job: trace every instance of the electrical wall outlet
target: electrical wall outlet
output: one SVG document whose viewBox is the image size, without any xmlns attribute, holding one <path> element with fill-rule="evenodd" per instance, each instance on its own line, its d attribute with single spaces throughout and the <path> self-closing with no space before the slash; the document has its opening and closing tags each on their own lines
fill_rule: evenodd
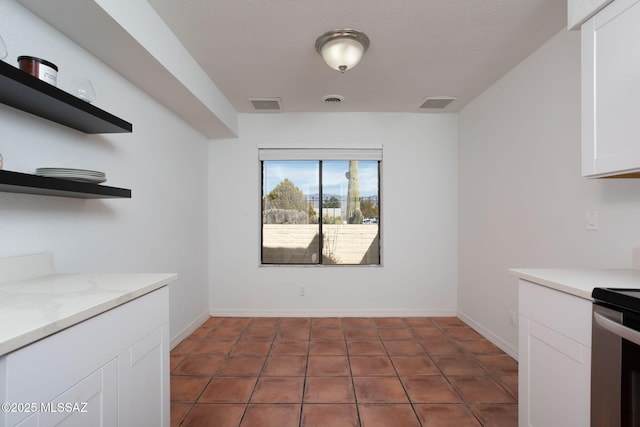
<svg viewBox="0 0 640 427">
<path fill-rule="evenodd" d="M 586 229 L 589 231 L 598 231 L 598 224 L 599 220 L 598 216 L 598 211 L 591 211 L 586 213 Z"/>
<path fill-rule="evenodd" d="M 517 314 L 515 310 L 511 310 L 509 311 L 510 317 L 510 322 L 511 326 L 516 327 L 518 322 L 518 318 Z"/>
</svg>

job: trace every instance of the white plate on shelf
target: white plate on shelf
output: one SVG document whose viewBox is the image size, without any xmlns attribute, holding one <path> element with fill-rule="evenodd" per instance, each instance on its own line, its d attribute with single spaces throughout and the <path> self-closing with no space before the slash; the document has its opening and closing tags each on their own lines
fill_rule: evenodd
<svg viewBox="0 0 640 427">
<path fill-rule="evenodd" d="M 45 167 L 36 169 L 37 174 L 45 173 L 50 174 L 65 174 L 84 175 L 99 176 L 104 177 L 105 173 L 103 172 L 90 170 L 78 169 L 66 168 L 62 168 Z"/>
<path fill-rule="evenodd" d="M 81 182 L 98 183 L 102 183 L 106 181 L 106 176 L 104 172 L 80 169 L 64 168 L 52 168 L 48 167 L 46 168 L 40 168 L 36 169 L 36 175 L 55 178 L 71 180 Z"/>
</svg>

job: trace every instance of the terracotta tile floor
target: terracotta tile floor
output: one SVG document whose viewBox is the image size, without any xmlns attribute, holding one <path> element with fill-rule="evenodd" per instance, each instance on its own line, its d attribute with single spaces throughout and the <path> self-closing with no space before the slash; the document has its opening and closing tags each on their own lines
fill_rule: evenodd
<svg viewBox="0 0 640 427">
<path fill-rule="evenodd" d="M 255 427 L 319 427 L 504 426 L 517 426 L 517 362 L 456 318 L 224 318 L 212 317 L 171 351 L 171 426 Z"/>
</svg>

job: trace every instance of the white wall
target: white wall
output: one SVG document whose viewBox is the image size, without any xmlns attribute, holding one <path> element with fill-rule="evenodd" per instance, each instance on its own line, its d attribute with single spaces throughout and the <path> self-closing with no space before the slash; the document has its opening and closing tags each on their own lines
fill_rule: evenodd
<svg viewBox="0 0 640 427">
<path fill-rule="evenodd" d="M 176 338 L 198 318 L 207 314 L 208 276 L 207 162 L 208 140 L 126 80 L 33 15 L 11 0 L 0 0 L 0 32 L 10 52 L 6 62 L 16 65 L 16 56 L 24 54 L 46 58 L 59 66 L 58 87 L 66 91 L 75 75 L 90 76 L 97 93 L 96 105 L 132 123 L 134 131 L 130 134 L 87 135 L 41 119 L 0 104 L 0 150 L 7 170 L 31 173 L 38 167 L 48 166 L 84 168 L 105 171 L 108 181 L 104 184 L 132 189 L 132 199 L 86 200 L 17 194 L 0 193 L 0 258 L 46 251 L 53 253 L 56 271 L 61 272 L 177 272 L 180 278 L 171 285 L 171 337 Z"/>
<path fill-rule="evenodd" d="M 454 314 L 456 310 L 457 222 L 457 115 L 343 113 L 330 114 L 300 113 L 240 115 L 240 139 L 212 141 L 210 155 L 210 259 L 211 267 L 210 310 L 215 314 L 276 315 L 331 315 Z M 382 223 L 383 267 L 260 267 L 260 193 L 261 179 L 257 148 L 259 144 L 319 147 L 327 145 L 383 145 L 381 215 Z M 307 284 L 306 297 L 298 296 L 298 287 Z M 422 226 L 416 234 L 416 223 Z"/>
<path fill-rule="evenodd" d="M 631 268 L 631 249 L 640 245 L 640 180 L 591 180 L 580 177 L 580 33 L 562 31 L 467 106 L 459 115 L 459 314 L 494 338 L 513 354 L 517 354 L 517 328 L 509 325 L 509 310 L 517 308 L 517 280 L 508 274 L 508 268 L 543 267 Z M 586 212 L 599 211 L 599 231 L 586 231 Z"/>
</svg>

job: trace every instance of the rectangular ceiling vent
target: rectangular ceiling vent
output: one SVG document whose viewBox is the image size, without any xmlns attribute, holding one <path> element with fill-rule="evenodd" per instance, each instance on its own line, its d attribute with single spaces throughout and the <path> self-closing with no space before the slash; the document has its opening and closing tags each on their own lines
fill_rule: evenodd
<svg viewBox="0 0 640 427">
<path fill-rule="evenodd" d="M 427 97 L 423 103 L 418 107 L 421 109 L 444 109 L 452 102 L 456 99 L 456 97 L 440 96 L 438 97 Z"/>
<path fill-rule="evenodd" d="M 258 111 L 278 111 L 282 109 L 282 105 L 281 98 L 276 97 L 274 98 L 251 98 L 250 101 L 254 109 Z"/>
</svg>

